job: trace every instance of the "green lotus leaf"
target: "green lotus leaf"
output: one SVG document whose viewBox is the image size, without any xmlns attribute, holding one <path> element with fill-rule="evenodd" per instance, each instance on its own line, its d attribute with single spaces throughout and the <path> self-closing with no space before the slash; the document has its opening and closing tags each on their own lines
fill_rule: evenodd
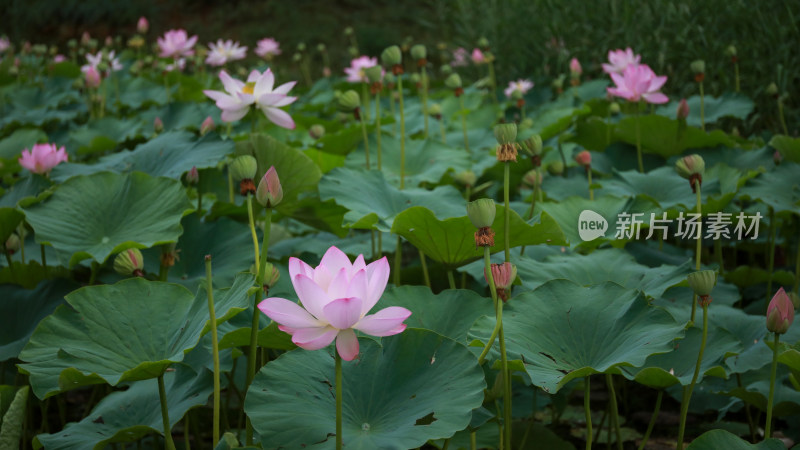
<svg viewBox="0 0 800 450">
<path fill-rule="evenodd" d="M 16 130 L 8 136 L 0 140 L 0 158 L 5 159 L 18 159 L 24 149 L 31 149 L 33 145 L 47 140 L 47 134 L 39 128 L 21 128 Z"/>
<path fill-rule="evenodd" d="M 706 124 L 712 124 L 725 117 L 731 117 L 743 120 L 752 112 L 755 106 L 753 100 L 742 94 L 728 93 L 720 97 L 715 97 L 707 95 L 702 98 L 703 106 L 704 120 Z M 700 114 L 701 108 L 701 97 L 697 95 L 686 98 L 689 109 L 689 115 L 686 120 L 688 125 L 694 127 L 700 127 L 702 123 Z M 664 116 L 672 119 L 676 118 L 679 101 L 675 100 L 661 106 L 656 109 L 656 114 Z"/>
<path fill-rule="evenodd" d="M 106 117 L 88 123 L 81 127 L 74 130 L 69 133 L 68 147 L 75 150 L 78 154 L 87 154 L 104 152 L 113 149 L 119 144 L 126 141 L 151 135 L 151 131 L 146 129 L 140 121 L 132 119 L 119 119 L 112 117 Z"/>
<path fill-rule="evenodd" d="M 673 340 L 683 334 L 683 325 L 678 323 L 663 309 L 650 306 L 640 291 L 628 289 L 610 282 L 585 287 L 568 280 L 552 280 L 532 291 L 515 296 L 508 303 L 503 314 L 503 324 L 506 340 L 506 347 L 509 359 L 522 361 L 526 372 L 535 385 L 550 393 L 555 393 L 572 379 L 615 370 L 622 365 L 640 367 L 650 355 L 669 352 L 673 349 Z M 470 332 L 469 339 L 478 340 L 477 352 L 487 342 L 495 324 L 494 317 L 481 317 Z M 498 359 L 498 345 L 496 341 L 489 357 Z"/>
<path fill-rule="evenodd" d="M 343 442 L 350 449 L 401 449 L 421 447 L 430 439 L 449 437 L 469 424 L 472 410 L 479 407 L 483 400 L 484 376 L 475 358 L 466 347 L 431 331 L 409 328 L 399 335 L 383 338 L 380 343 L 367 338 L 359 338 L 360 353 L 358 362 L 343 362 Z M 334 359 L 328 351 L 309 351 L 298 349 L 284 354 L 261 369 L 247 393 L 245 409 L 261 439 L 263 448 L 334 448 L 335 418 L 334 379 Z"/>
<path fill-rule="evenodd" d="M 784 135 L 774 135 L 769 143 L 770 147 L 774 148 L 780 152 L 784 159 L 791 162 L 800 163 L 800 139 L 791 137 Z"/>
<path fill-rule="evenodd" d="M 628 117 L 621 120 L 615 129 L 614 137 L 635 146 L 637 133 L 637 120 L 639 120 L 642 153 L 654 153 L 666 158 L 672 156 L 678 155 L 689 149 L 716 147 L 720 145 L 731 146 L 735 145 L 734 141 L 721 130 L 714 130 L 707 133 L 691 126 L 681 130 L 677 120 L 657 115 L 648 115 L 637 117 Z M 634 148 L 631 157 L 636 153 Z"/>
<path fill-rule="evenodd" d="M 32 173 L 31 175 L 22 179 L 16 183 L 0 197 L 0 241 L 4 242 L 16 229 L 24 217 L 24 214 L 17 208 L 31 205 L 46 198 L 49 194 L 47 190 L 51 184 L 46 178 Z"/>
<path fill-rule="evenodd" d="M 748 181 L 746 185 L 740 189 L 739 196 L 746 199 L 758 200 L 773 208 L 777 212 L 796 212 L 798 203 L 800 203 L 800 177 L 798 177 L 798 166 L 790 163 L 779 165 L 774 169 Z"/>
<path fill-rule="evenodd" d="M 181 217 L 190 211 L 191 207 L 183 187 L 179 181 L 161 177 L 157 178 L 138 172 L 123 175 L 107 172 L 92 175 L 73 177 L 62 184 L 48 200 L 24 210 L 28 221 L 34 230 L 37 243 L 51 245 L 60 251 L 72 255 L 69 263 L 70 267 L 83 260 L 89 258 L 102 263 L 111 255 L 132 247 L 144 248 L 163 243 L 176 242 L 182 231 L 180 224 Z"/>
<path fill-rule="evenodd" d="M 785 450 L 786 447 L 780 439 L 773 438 L 762 441 L 756 444 L 752 444 L 725 430 L 718 429 L 706 432 L 697 438 L 688 446 L 686 450 L 717 450 L 721 449 L 732 450 Z"/>
<path fill-rule="evenodd" d="M 199 130 L 204 120 L 208 117 L 212 117 L 218 127 L 223 127 L 220 117 L 220 111 L 213 102 L 205 102 L 201 103 L 191 102 L 172 102 L 163 106 L 154 108 L 143 112 L 138 116 L 143 122 L 146 130 L 153 126 L 154 121 L 157 117 L 161 119 L 164 126 L 164 130 L 186 129 Z"/>
</svg>

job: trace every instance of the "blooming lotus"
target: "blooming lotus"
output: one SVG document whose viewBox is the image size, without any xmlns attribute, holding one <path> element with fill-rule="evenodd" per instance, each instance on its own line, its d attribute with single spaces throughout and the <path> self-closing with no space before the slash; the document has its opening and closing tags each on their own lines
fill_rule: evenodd
<svg viewBox="0 0 800 450">
<path fill-rule="evenodd" d="M 477 48 L 475 48 L 472 53 L 471 56 L 472 62 L 475 64 L 481 64 L 485 62 L 485 56 L 481 50 Z"/>
<path fill-rule="evenodd" d="M 22 155 L 18 160 L 21 166 L 36 174 L 47 174 L 56 166 L 60 163 L 68 161 L 68 156 L 63 146 L 58 150 L 55 144 L 35 144 L 30 151 L 27 148 L 22 151 Z"/>
<path fill-rule="evenodd" d="M 167 31 L 163 37 L 159 37 L 157 41 L 160 51 L 159 56 L 177 58 L 189 56 L 193 56 L 194 52 L 193 48 L 198 38 L 196 35 L 188 38 L 186 30 L 180 29 Z"/>
<path fill-rule="evenodd" d="M 355 83 L 360 82 L 367 82 L 368 80 L 365 73 L 365 69 L 378 65 L 377 57 L 371 58 L 367 56 L 362 56 L 351 60 L 351 66 L 343 70 L 347 75 L 347 81 Z M 382 69 L 382 76 L 384 71 Z"/>
<path fill-rule="evenodd" d="M 171 72 L 176 70 L 180 72 L 184 70 L 185 68 L 186 62 L 185 58 L 178 58 L 172 63 L 166 65 L 164 69 L 167 72 Z"/>
<path fill-rule="evenodd" d="M 609 74 L 617 86 L 607 88 L 608 93 L 632 101 L 636 102 L 643 100 L 649 103 L 660 104 L 668 102 L 668 97 L 659 91 L 667 80 L 667 76 L 656 76 L 649 66 L 643 64 L 641 65 L 630 65 L 624 69 L 623 74 L 613 73 Z"/>
<path fill-rule="evenodd" d="M 468 51 L 462 47 L 458 47 L 452 54 L 453 58 L 450 64 L 453 67 L 466 66 L 467 64 Z"/>
<path fill-rule="evenodd" d="M 527 92 L 534 86 L 534 83 L 529 80 L 525 79 L 520 79 L 516 81 L 511 81 L 508 86 L 504 91 L 506 97 L 511 98 L 515 91 L 520 91 L 520 93 L 524 95 Z"/>
<path fill-rule="evenodd" d="M 262 74 L 257 70 L 253 70 L 245 83 L 229 76 L 224 70 L 220 71 L 219 77 L 222 82 L 226 92 L 207 90 L 202 91 L 215 101 L 217 106 L 222 110 L 221 119 L 225 122 L 234 122 L 245 116 L 251 105 L 258 106 L 270 121 L 283 128 L 294 129 L 295 125 L 293 120 L 289 114 L 278 108 L 293 103 L 298 98 L 286 95 L 295 85 L 296 81 L 286 83 L 274 88 L 274 76 L 269 68 Z"/>
<path fill-rule="evenodd" d="M 257 48 L 255 49 L 255 53 L 262 58 L 269 59 L 273 56 L 281 54 L 279 42 L 272 38 L 265 38 L 257 42 Z"/>
<path fill-rule="evenodd" d="M 81 69 L 85 74 L 91 67 L 98 71 L 101 63 L 105 60 L 108 66 L 108 68 L 103 75 L 107 77 L 113 72 L 120 71 L 123 67 L 119 60 L 119 58 L 115 57 L 115 51 L 110 51 L 106 54 L 102 51 L 100 51 L 95 54 L 87 53 L 86 56 L 88 64 L 82 66 Z"/>
<path fill-rule="evenodd" d="M 359 352 L 359 345 L 354 329 L 375 336 L 389 336 L 405 331 L 406 325 L 402 322 L 411 315 L 410 311 L 401 307 L 387 307 L 372 315 L 367 314 L 379 300 L 387 284 L 390 269 L 386 256 L 367 265 L 360 254 L 352 264 L 342 251 L 332 246 L 325 254 L 317 267 L 313 268 L 297 258 L 289 258 L 289 271 L 293 285 L 302 305 L 283 298 L 268 298 L 259 303 L 258 308 L 279 325 L 279 329 L 292 335 L 292 341 L 301 348 L 311 350 L 325 348 L 336 339 L 336 348 L 342 359 L 349 361 L 357 357 Z"/>
<path fill-rule="evenodd" d="M 629 47 L 624 50 L 618 49 L 613 51 L 609 51 L 608 54 L 609 64 L 602 64 L 603 70 L 610 75 L 613 73 L 621 74 L 629 65 L 638 65 L 640 60 L 640 55 L 635 55 L 630 47 Z"/>
<path fill-rule="evenodd" d="M 231 40 L 224 41 L 220 39 L 215 43 L 209 43 L 208 45 L 210 50 L 204 63 L 214 66 L 221 66 L 231 61 L 243 59 L 246 55 L 247 47 L 240 46 L 238 42 Z"/>
</svg>

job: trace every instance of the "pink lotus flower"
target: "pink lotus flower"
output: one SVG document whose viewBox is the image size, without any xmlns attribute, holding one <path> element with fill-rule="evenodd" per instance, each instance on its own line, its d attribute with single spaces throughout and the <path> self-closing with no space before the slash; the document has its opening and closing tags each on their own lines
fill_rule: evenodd
<svg viewBox="0 0 800 450">
<path fill-rule="evenodd" d="M 220 39 L 215 43 L 209 43 L 208 45 L 210 50 L 204 63 L 214 66 L 221 66 L 231 61 L 244 59 L 246 55 L 247 47 L 240 46 L 239 43 L 231 40 L 224 41 Z"/>
<path fill-rule="evenodd" d="M 347 75 L 347 81 L 352 83 L 367 82 L 368 80 L 365 73 L 365 69 L 375 66 L 378 64 L 377 58 L 371 58 L 367 56 L 361 56 L 352 60 L 350 67 L 344 69 L 344 71 Z M 382 69 L 382 76 L 384 71 Z"/>
<path fill-rule="evenodd" d="M 9 49 L 11 46 L 11 44 L 8 38 L 4 36 L 5 37 L 0 37 L 0 53 L 2 53 Z"/>
<path fill-rule="evenodd" d="M 108 68 L 103 75 L 107 77 L 113 72 L 120 71 L 123 67 L 119 60 L 119 58 L 115 57 L 115 51 L 109 51 L 107 54 L 102 51 L 100 51 L 95 54 L 87 53 L 86 56 L 88 64 L 82 66 L 81 69 L 85 74 L 89 69 L 90 67 L 99 70 L 99 65 L 105 61 L 108 67 Z"/>
<path fill-rule="evenodd" d="M 180 72 L 182 72 L 185 68 L 186 62 L 185 58 L 179 58 L 172 63 L 166 65 L 164 69 L 167 72 L 171 72 L 176 70 Z"/>
<path fill-rule="evenodd" d="M 67 60 L 67 59 L 64 55 L 60 54 L 56 54 L 53 59 L 53 62 L 57 64 L 63 62 Z"/>
<path fill-rule="evenodd" d="M 198 38 L 196 35 L 188 38 L 186 30 L 181 29 L 177 30 L 170 30 L 166 32 L 164 36 L 157 39 L 157 42 L 160 49 L 159 57 L 167 57 L 177 58 L 189 56 L 193 56 L 194 52 L 193 48 Z"/>
<path fill-rule="evenodd" d="M 302 349 L 315 350 L 327 347 L 335 339 L 337 352 L 344 360 L 351 361 L 359 355 L 359 345 L 354 329 L 375 336 L 389 336 L 405 331 L 406 325 L 402 322 L 411 315 L 411 311 L 401 307 L 387 307 L 374 314 L 366 315 L 379 300 L 387 284 L 390 269 L 386 256 L 366 266 L 362 254 L 352 264 L 346 254 L 332 246 L 325 254 L 317 267 L 313 268 L 297 258 L 289 258 L 289 271 L 293 285 L 302 306 L 283 298 L 267 298 L 258 305 L 259 309 L 279 325 L 279 329 L 292 335 L 292 341 Z"/>
<path fill-rule="evenodd" d="M 679 103 L 676 114 L 677 119 L 681 120 L 685 120 L 689 117 L 690 110 L 689 106 L 685 98 L 682 98 Z"/>
<path fill-rule="evenodd" d="M 506 97 L 511 98 L 515 91 L 520 91 L 520 93 L 524 95 L 526 93 L 534 86 L 534 83 L 529 80 L 525 79 L 520 79 L 516 81 L 511 81 L 508 86 L 504 91 Z"/>
<path fill-rule="evenodd" d="M 257 47 L 254 52 L 259 56 L 265 59 L 269 59 L 273 56 L 281 54 L 279 42 L 272 38 L 265 38 L 257 42 Z"/>
<path fill-rule="evenodd" d="M 30 151 L 27 148 L 22 151 L 22 155 L 18 160 L 21 166 L 36 174 L 47 174 L 56 166 L 60 163 L 68 161 L 68 156 L 63 146 L 58 150 L 55 144 L 35 144 Z"/>
<path fill-rule="evenodd" d="M 276 206 L 281 202 L 283 195 L 282 186 L 276 170 L 274 166 L 271 166 L 264 175 L 260 181 L 256 191 L 256 199 L 262 206 L 271 208 Z"/>
<path fill-rule="evenodd" d="M 468 64 L 467 59 L 468 55 L 468 51 L 462 47 L 458 47 L 452 54 L 453 58 L 450 64 L 453 67 L 465 66 Z"/>
<path fill-rule="evenodd" d="M 226 92 L 208 90 L 204 90 L 205 95 L 215 100 L 217 106 L 222 110 L 221 119 L 225 122 L 234 122 L 245 116 L 251 105 L 258 107 L 267 117 L 271 121 L 282 128 L 295 129 L 295 123 L 289 114 L 277 108 L 293 103 L 298 98 L 286 95 L 294 87 L 296 81 L 289 82 L 273 89 L 274 83 L 274 76 L 269 68 L 263 74 L 256 70 L 251 71 L 246 83 L 232 78 L 224 70 L 220 71 L 219 77 L 222 82 Z"/>
<path fill-rule="evenodd" d="M 206 134 L 211 131 L 215 129 L 215 123 L 211 116 L 207 116 L 207 117 L 201 124 L 200 128 L 200 132 L 201 136 Z"/>
<path fill-rule="evenodd" d="M 574 159 L 575 159 L 576 163 L 588 169 L 591 165 L 591 153 L 587 150 L 583 150 L 576 155 Z"/>
<path fill-rule="evenodd" d="M 475 64 L 481 64 L 485 61 L 485 57 L 483 53 L 480 49 L 476 48 L 472 52 L 471 56 L 472 62 Z"/>
<path fill-rule="evenodd" d="M 771 300 L 768 306 L 767 315 L 767 328 L 769 331 L 781 334 L 786 333 L 793 322 L 794 318 L 794 305 L 782 286 Z"/>
<path fill-rule="evenodd" d="M 148 33 L 147 32 L 149 28 L 149 23 L 147 19 L 143 16 L 138 19 L 137 26 L 137 31 L 142 34 Z"/>
<path fill-rule="evenodd" d="M 97 69 L 93 66 L 89 66 L 87 70 L 84 73 L 86 86 L 91 89 L 96 89 L 101 83 L 101 76 Z"/>
<path fill-rule="evenodd" d="M 580 76 L 582 73 L 582 67 L 580 63 L 577 58 L 572 58 L 569 65 L 571 76 L 574 77 Z"/>
<path fill-rule="evenodd" d="M 613 73 L 621 74 L 629 65 L 638 65 L 640 60 L 640 55 L 635 55 L 630 47 L 629 47 L 624 50 L 618 49 L 613 51 L 609 50 L 608 54 L 609 64 L 602 64 L 603 70 L 610 75 Z"/>
<path fill-rule="evenodd" d="M 629 65 L 621 75 L 617 73 L 611 73 L 610 76 L 617 86 L 612 88 L 607 88 L 607 92 L 615 96 L 636 102 L 643 100 L 649 103 L 660 104 L 668 102 L 668 97 L 659 91 L 667 80 L 667 76 L 656 76 L 650 67 L 646 65 Z"/>
</svg>

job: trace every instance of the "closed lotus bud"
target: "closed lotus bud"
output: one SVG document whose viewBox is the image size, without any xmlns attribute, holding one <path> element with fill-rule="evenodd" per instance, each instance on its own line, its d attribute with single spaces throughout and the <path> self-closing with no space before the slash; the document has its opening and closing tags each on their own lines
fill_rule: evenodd
<svg viewBox="0 0 800 450">
<path fill-rule="evenodd" d="M 316 124 L 311 126 L 309 130 L 309 134 L 314 140 L 322 138 L 325 134 L 325 130 L 326 131 L 324 126 L 320 124 Z"/>
<path fill-rule="evenodd" d="M 164 129 L 164 125 L 162 120 L 160 117 L 156 117 L 153 123 L 153 127 L 156 134 L 161 133 Z"/>
<path fill-rule="evenodd" d="M 352 27 L 350 26 L 346 27 L 345 26 L 344 33 L 345 36 L 349 36 L 353 35 L 354 31 Z"/>
<path fill-rule="evenodd" d="M 306 44 L 302 42 L 300 43 L 298 43 L 296 48 L 298 52 L 304 52 L 306 49 Z"/>
<path fill-rule="evenodd" d="M 265 291 L 275 286 L 279 280 L 280 276 L 280 273 L 277 267 L 270 263 L 266 261 L 264 269 L 264 278 L 262 284 Z"/>
<path fill-rule="evenodd" d="M 582 67 L 580 63 L 577 58 L 572 58 L 569 65 L 570 71 L 572 78 L 576 78 L 580 76 L 582 73 Z"/>
<path fill-rule="evenodd" d="M 767 87 L 765 91 L 767 95 L 777 96 L 778 92 L 778 87 L 775 82 L 771 82 Z"/>
<path fill-rule="evenodd" d="M 248 179 L 252 180 L 256 174 L 258 165 L 256 159 L 250 155 L 243 155 L 235 158 L 230 164 L 229 168 L 231 175 L 235 181 L 240 181 Z"/>
<path fill-rule="evenodd" d="M 491 264 L 491 271 L 497 294 L 499 298 L 505 302 L 510 296 L 511 287 L 517 276 L 517 269 L 515 265 L 509 262 L 507 262 L 500 264 Z M 484 274 L 488 283 L 488 277 L 484 268 Z"/>
<path fill-rule="evenodd" d="M 101 77 L 99 72 L 94 66 L 90 66 L 85 73 L 85 80 L 87 88 L 94 89 L 98 88 L 101 82 Z"/>
<path fill-rule="evenodd" d="M 517 126 L 513 122 L 508 124 L 499 124 L 494 127 L 494 134 L 498 143 L 504 145 L 512 143 L 516 140 L 517 132 Z"/>
<path fill-rule="evenodd" d="M 705 165 L 703 158 L 700 155 L 694 154 L 680 158 L 676 163 L 675 168 L 677 173 L 682 177 L 688 179 L 694 192 L 696 191 L 695 184 L 695 180 L 702 185 L 702 177 L 704 173 Z"/>
<path fill-rule="evenodd" d="M 20 240 L 19 236 L 15 233 L 11 233 L 11 234 L 7 239 L 5 243 L 5 251 L 9 254 L 13 254 L 20 249 Z"/>
<path fill-rule="evenodd" d="M 187 182 L 191 185 L 195 185 L 198 183 L 199 179 L 199 174 L 198 169 L 194 165 L 187 173 L 186 178 Z"/>
<path fill-rule="evenodd" d="M 735 46 L 733 45 L 729 45 L 726 49 L 726 54 L 733 57 L 737 56 L 737 50 Z"/>
<path fill-rule="evenodd" d="M 777 150 L 773 153 L 773 160 L 774 164 L 779 165 L 780 165 L 783 159 L 783 157 L 781 153 Z"/>
<path fill-rule="evenodd" d="M 396 45 L 393 45 L 383 50 L 381 56 L 381 60 L 383 65 L 388 68 L 392 68 L 397 65 L 401 64 L 402 60 L 402 53 L 400 47 Z"/>
<path fill-rule="evenodd" d="M 616 102 L 612 102 L 609 106 L 609 112 L 614 115 L 616 115 L 620 114 L 621 110 L 620 104 Z"/>
<path fill-rule="evenodd" d="M 445 84 L 448 88 L 453 89 L 458 89 L 462 87 L 462 81 L 460 75 L 456 73 L 452 73 L 445 81 Z"/>
<path fill-rule="evenodd" d="M 696 74 L 700 74 L 705 73 L 705 64 L 704 60 L 696 60 L 692 62 L 691 61 L 690 67 L 692 71 Z"/>
<path fill-rule="evenodd" d="M 562 161 L 558 160 L 550 163 L 547 168 L 549 173 L 553 175 L 560 175 L 563 173 L 564 169 L 564 165 Z"/>
<path fill-rule="evenodd" d="M 417 61 L 424 60 L 427 58 L 426 46 L 419 44 L 412 46 L 410 52 L 413 59 Z"/>
<path fill-rule="evenodd" d="M 211 116 L 208 116 L 202 123 L 200 129 L 200 135 L 203 136 L 209 132 L 215 129 L 215 124 Z"/>
<path fill-rule="evenodd" d="M 149 29 L 149 23 L 148 21 L 144 16 L 140 17 L 137 23 L 137 31 L 142 34 L 146 34 Z"/>
<path fill-rule="evenodd" d="M 440 67 L 441 74 L 446 76 L 450 75 L 453 71 L 452 67 L 448 64 L 445 64 Z"/>
<path fill-rule="evenodd" d="M 276 170 L 272 165 L 260 181 L 256 193 L 256 199 L 262 206 L 271 208 L 277 206 L 281 201 L 283 197 L 282 187 Z"/>
<path fill-rule="evenodd" d="M 496 213 L 496 206 L 494 200 L 486 198 L 483 198 L 467 203 L 467 214 L 473 225 L 477 228 L 482 228 L 491 227 L 494 221 Z"/>
<path fill-rule="evenodd" d="M 489 42 L 487 38 L 485 37 L 480 37 L 478 40 L 477 45 L 480 47 L 484 49 L 488 49 L 489 47 Z"/>
<path fill-rule="evenodd" d="M 300 62 L 302 59 L 302 54 L 298 52 L 297 52 L 293 54 L 292 59 L 293 62 L 296 63 Z"/>
<path fill-rule="evenodd" d="M 340 111 L 346 112 L 350 112 L 354 111 L 360 107 L 360 97 L 358 93 L 354 90 L 349 90 L 344 93 L 338 98 L 338 107 Z"/>
<path fill-rule="evenodd" d="M 438 103 L 433 103 L 428 107 L 428 111 L 429 115 L 438 118 L 436 119 L 441 118 L 442 112 L 441 105 Z"/>
<path fill-rule="evenodd" d="M 574 159 L 577 164 L 584 167 L 588 169 L 591 165 L 591 153 L 587 150 L 583 150 L 576 155 Z"/>
<path fill-rule="evenodd" d="M 527 172 L 523 177 L 523 182 L 529 186 L 534 187 L 541 186 L 543 179 L 542 173 L 537 170 L 532 169 Z"/>
<path fill-rule="evenodd" d="M 364 69 L 364 73 L 371 84 L 372 83 L 380 83 L 382 78 L 382 69 L 379 65 L 375 65 L 368 68 Z"/>
<path fill-rule="evenodd" d="M 685 98 L 681 99 L 678 106 L 676 115 L 678 120 L 686 120 L 689 115 L 690 111 L 689 106 Z"/>
<path fill-rule="evenodd" d="M 466 186 L 474 186 L 477 180 L 477 176 L 473 171 L 469 170 L 461 172 L 454 175 L 454 179 L 458 182 Z"/>
<path fill-rule="evenodd" d="M 144 276 L 143 271 L 143 257 L 139 249 L 131 248 L 119 253 L 115 258 L 113 265 L 114 270 L 119 274 L 125 276 L 136 276 L 140 277 Z"/>
<path fill-rule="evenodd" d="M 786 333 L 794 320 L 794 306 L 791 300 L 782 287 L 781 287 L 771 300 L 768 306 L 766 321 L 767 329 L 772 332 L 780 334 Z"/>
</svg>

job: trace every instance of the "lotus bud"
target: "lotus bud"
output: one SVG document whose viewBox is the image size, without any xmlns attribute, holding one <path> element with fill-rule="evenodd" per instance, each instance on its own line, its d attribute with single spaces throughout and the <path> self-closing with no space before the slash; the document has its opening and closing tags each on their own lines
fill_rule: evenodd
<svg viewBox="0 0 800 450">
<path fill-rule="evenodd" d="M 490 49 L 489 48 L 489 42 L 487 38 L 485 37 L 480 37 L 477 42 L 477 45 L 482 48 L 486 50 Z"/>
<path fill-rule="evenodd" d="M 325 135 L 325 131 L 326 131 L 324 126 L 320 124 L 314 124 L 316 125 L 312 125 L 309 129 L 309 134 L 311 138 L 316 140 L 321 138 Z"/>
<path fill-rule="evenodd" d="M 82 45 L 89 45 L 90 41 L 91 41 L 91 37 L 87 30 L 82 33 L 81 40 L 82 41 L 80 41 Z"/>
<path fill-rule="evenodd" d="M 678 106 L 676 115 L 678 120 L 686 120 L 689 115 L 690 111 L 689 106 L 685 98 L 681 99 Z"/>
<path fill-rule="evenodd" d="M 427 54 L 425 45 L 418 44 L 413 46 L 412 46 L 410 51 L 413 59 L 417 61 L 418 66 L 421 67 L 425 65 L 427 61 L 426 60 Z"/>
<path fill-rule="evenodd" d="M 518 127 L 518 130 L 521 131 L 532 128 L 534 124 L 534 120 L 528 117 L 521 121 Z"/>
<path fill-rule="evenodd" d="M 442 113 L 441 105 L 438 103 L 433 103 L 428 107 L 428 111 L 429 115 L 438 119 L 441 119 Z"/>
<path fill-rule="evenodd" d="M 354 32 L 353 28 L 350 25 L 343 30 L 344 35 L 347 36 L 352 36 Z"/>
<path fill-rule="evenodd" d="M 212 118 L 211 116 L 207 116 L 207 117 L 202 123 L 200 129 L 200 135 L 203 136 L 209 132 L 214 130 L 215 128 L 215 123 Z"/>
<path fill-rule="evenodd" d="M 705 62 L 702 60 L 694 60 L 690 65 L 691 70 L 695 73 L 695 81 L 700 83 L 704 80 L 705 72 Z"/>
<path fill-rule="evenodd" d="M 619 103 L 615 102 L 613 102 L 609 104 L 609 112 L 614 115 L 616 115 L 620 114 L 621 110 Z"/>
<path fill-rule="evenodd" d="M 394 74 L 397 75 L 403 73 L 402 66 L 401 67 L 402 59 L 402 53 L 400 48 L 396 45 L 384 49 L 381 55 L 381 59 L 382 63 L 387 69 L 391 69 Z"/>
<path fill-rule="evenodd" d="M 775 165 L 780 165 L 783 159 L 783 157 L 780 151 L 776 150 L 773 154 L 773 161 Z"/>
<path fill-rule="evenodd" d="M 143 269 L 143 257 L 139 249 L 131 248 L 119 253 L 115 258 L 113 265 L 114 270 L 119 274 L 125 276 L 133 276 L 142 277 L 144 276 Z"/>
<path fill-rule="evenodd" d="M 359 51 L 357 47 L 353 46 L 349 46 L 348 49 L 348 53 L 351 58 L 354 58 L 359 56 Z"/>
<path fill-rule="evenodd" d="M 276 170 L 273 165 L 267 171 L 260 181 L 256 193 L 256 199 L 262 206 L 270 208 L 277 206 L 281 201 L 283 197 L 282 187 Z"/>
<path fill-rule="evenodd" d="M 445 76 L 449 76 L 453 71 L 452 67 L 448 64 L 445 64 L 440 67 L 441 74 Z"/>
<path fill-rule="evenodd" d="M 20 249 L 21 244 L 19 236 L 15 233 L 11 233 L 11 234 L 7 239 L 5 243 L 5 250 L 10 256 Z"/>
<path fill-rule="evenodd" d="M 778 94 L 778 87 L 775 82 L 771 82 L 767 87 L 765 91 L 766 94 L 773 96 L 777 96 Z"/>
<path fill-rule="evenodd" d="M 187 172 L 186 179 L 187 183 L 191 185 L 195 185 L 198 183 L 199 179 L 199 174 L 198 170 L 195 165 Z"/>
<path fill-rule="evenodd" d="M 360 97 L 358 93 L 354 90 L 349 90 L 344 93 L 338 98 L 338 109 L 343 112 L 353 112 L 357 119 L 359 117 L 358 112 L 360 105 Z"/>
<path fill-rule="evenodd" d="M 319 43 L 316 48 L 318 52 L 323 53 L 326 51 L 326 47 L 324 43 Z"/>
<path fill-rule="evenodd" d="M 563 174 L 564 169 L 564 165 L 562 161 L 558 160 L 550 163 L 547 168 L 549 173 L 552 175 L 559 175 Z"/>
<path fill-rule="evenodd" d="M 303 42 L 301 42 L 297 44 L 296 50 L 299 52 L 304 52 L 306 49 L 306 44 Z"/>
<path fill-rule="evenodd" d="M 264 278 L 262 282 L 263 288 L 265 293 L 271 288 L 275 286 L 279 280 L 280 276 L 280 273 L 277 267 L 270 263 L 266 261 L 264 268 Z"/>
<path fill-rule="evenodd" d="M 536 187 L 541 186 L 543 180 L 543 176 L 541 172 L 537 170 L 533 169 L 527 172 L 523 177 L 523 182 L 528 185 L 535 188 Z"/>
<path fill-rule="evenodd" d="M 101 78 L 100 74 L 97 69 L 93 66 L 89 66 L 88 70 L 85 73 L 85 81 L 87 88 L 94 89 L 98 88 L 101 82 Z"/>
<path fill-rule="evenodd" d="M 499 144 L 496 150 L 497 158 L 498 161 L 517 161 L 517 146 L 516 142 L 517 130 L 516 124 L 512 123 L 510 124 L 499 124 L 494 127 L 494 134 Z"/>
<path fill-rule="evenodd" d="M 515 265 L 509 262 L 507 262 L 500 264 L 491 264 L 491 272 L 498 297 L 504 302 L 506 302 L 510 296 L 512 286 L 517 276 L 517 269 Z M 484 274 L 488 283 L 488 277 L 484 268 Z"/>
<path fill-rule="evenodd" d="M 576 58 L 572 58 L 569 65 L 571 77 L 574 78 L 578 78 L 582 73 L 582 67 L 578 59 Z"/>
<path fill-rule="evenodd" d="M 229 170 L 233 179 L 240 182 L 240 191 L 241 195 L 253 194 L 256 190 L 253 178 L 256 174 L 258 165 L 256 159 L 250 155 L 243 155 L 235 158 L 229 165 Z"/>
<path fill-rule="evenodd" d="M 729 45 L 726 50 L 726 54 L 731 57 L 731 61 L 734 63 L 738 62 L 737 50 L 735 46 L 733 45 Z"/>
<path fill-rule="evenodd" d="M 494 200 L 486 198 L 467 203 L 467 214 L 471 222 L 478 230 L 474 235 L 476 247 L 487 246 L 494 246 L 494 232 L 491 227 L 494 221 L 496 213 L 496 206 Z"/>
<path fill-rule="evenodd" d="M 694 154 L 680 158 L 675 164 L 676 172 L 682 177 L 688 179 L 693 190 L 693 192 L 696 192 L 695 181 L 701 185 L 702 183 L 702 177 L 704 173 L 705 164 L 703 159 L 700 155 Z"/>
<path fill-rule="evenodd" d="M 791 300 L 782 287 L 781 287 L 770 301 L 767 311 L 766 324 L 769 331 L 779 334 L 783 334 L 787 332 L 794 319 L 794 306 Z"/>
<path fill-rule="evenodd" d="M 154 131 L 156 134 L 160 133 L 164 130 L 164 126 L 163 122 L 161 118 L 157 116 L 154 120 L 153 125 Z"/>
<path fill-rule="evenodd" d="M 445 81 L 445 85 L 449 88 L 452 89 L 458 89 L 462 87 L 462 81 L 460 75 L 456 73 L 452 73 Z"/>
<path fill-rule="evenodd" d="M 711 292 L 716 283 L 716 272 L 712 270 L 704 270 L 702 271 L 698 271 L 691 273 L 687 276 L 687 280 L 690 287 L 699 298 L 701 306 L 706 306 L 711 302 L 710 295 Z"/>
<path fill-rule="evenodd" d="M 458 173 L 454 175 L 454 179 L 461 184 L 468 186 L 474 186 L 477 181 L 477 177 L 475 173 L 470 170 L 466 170 L 468 171 L 463 171 Z"/>
<path fill-rule="evenodd" d="M 576 155 L 574 159 L 577 164 L 589 170 L 591 165 L 591 154 L 588 150 L 583 150 Z"/>
<path fill-rule="evenodd" d="M 149 24 L 148 20 L 144 17 L 143 16 L 138 19 L 137 26 L 137 31 L 142 34 L 146 34 L 149 29 Z"/>
</svg>

